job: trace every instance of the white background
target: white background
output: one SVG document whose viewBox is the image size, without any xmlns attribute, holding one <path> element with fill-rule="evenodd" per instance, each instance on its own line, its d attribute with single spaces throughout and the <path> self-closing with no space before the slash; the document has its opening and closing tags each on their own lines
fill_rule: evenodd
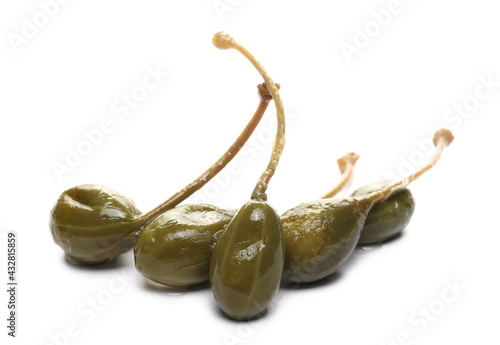
<svg viewBox="0 0 500 345">
<path fill-rule="evenodd" d="M 498 8 L 492 0 L 457 1 L 401 0 L 395 8 L 390 1 L 266 1 L 262 0 L 152 1 L 69 1 L 44 11 L 41 5 L 53 1 L 3 1 L 0 6 L 0 110 L 1 242 L 0 280 L 6 290 L 6 231 L 18 233 L 18 338 L 7 337 L 7 293 L 1 293 L 0 306 L 2 344 L 58 344 L 159 343 L 247 344 L 280 343 L 393 344 L 498 344 L 499 281 L 497 277 L 499 257 L 498 195 L 498 116 L 500 109 L 500 60 Z M 227 30 L 263 63 L 272 77 L 282 85 L 281 93 L 289 118 L 286 149 L 268 191 L 269 200 L 280 213 L 304 201 L 315 199 L 337 182 L 336 158 L 351 150 L 361 155 L 350 190 L 418 165 L 424 156 L 421 146 L 440 127 L 453 129 L 456 139 L 437 166 L 411 187 L 418 204 L 413 219 L 402 237 L 385 245 L 356 251 L 339 273 L 322 283 L 298 289 L 281 289 L 266 317 L 252 323 L 236 323 L 221 316 L 208 286 L 185 292 L 151 289 L 134 269 L 132 252 L 105 267 L 77 268 L 65 262 L 62 251 L 53 243 L 48 226 L 49 211 L 58 197 L 66 188 L 85 183 L 104 184 L 132 198 L 143 212 L 157 205 L 206 169 L 224 151 L 241 130 L 258 103 L 255 86 L 262 81 L 256 71 L 235 51 L 219 51 L 210 44 L 214 32 Z M 247 200 L 269 156 L 274 109 L 271 105 L 254 137 L 234 162 L 233 169 L 189 200 L 237 208 Z M 94 131 L 105 118 L 113 128 L 59 179 L 53 168 L 55 163 L 66 164 L 68 152 L 85 141 L 84 131 Z M 121 96 L 138 90 L 150 68 L 169 73 L 126 116 L 113 110 Z M 382 26 L 375 21 L 374 13 L 390 9 L 394 12 Z M 341 47 L 358 44 L 359 49 L 347 59 Z M 451 111 L 465 102 L 470 111 L 461 115 Z M 481 79 L 496 83 L 488 93 Z M 458 291 L 447 290 L 450 283 L 459 285 Z M 369 30 L 368 40 L 359 32 Z M 89 304 L 96 298 L 95 311 Z M 423 309 L 431 310 L 426 320 Z"/>
</svg>

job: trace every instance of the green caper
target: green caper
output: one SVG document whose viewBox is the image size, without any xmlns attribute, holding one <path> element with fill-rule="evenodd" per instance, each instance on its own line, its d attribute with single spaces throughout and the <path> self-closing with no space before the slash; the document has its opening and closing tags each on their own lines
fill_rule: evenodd
<svg viewBox="0 0 500 345">
<path fill-rule="evenodd" d="M 434 142 L 437 150 L 429 163 L 413 174 L 373 192 L 356 197 L 350 197 L 342 199 L 324 199 L 302 204 L 284 213 L 282 217 L 286 258 L 283 276 L 283 281 L 291 283 L 308 283 L 322 279 L 336 271 L 349 258 L 358 242 L 366 218 L 375 203 L 385 199 L 401 190 L 405 189 L 407 185 L 415 180 L 428 170 L 432 168 L 439 159 L 444 148 L 453 141 L 453 136 L 449 130 L 441 129 L 434 134 Z"/>
<path fill-rule="evenodd" d="M 406 227 L 410 221 L 415 208 L 415 201 L 411 192 L 408 188 L 404 188 L 394 193 L 387 198 L 376 202 L 371 209 L 368 214 L 365 221 L 358 244 L 360 245 L 382 243 L 387 241 L 399 235 Z M 369 194 L 385 187 L 392 183 L 389 181 L 381 181 L 363 186 L 352 193 L 353 198 Z"/>
<path fill-rule="evenodd" d="M 284 248 L 282 240 L 282 228 L 279 216 L 275 210 L 265 202 L 253 200 L 246 203 L 233 218 L 218 240 L 214 250 L 210 268 L 210 281 L 215 298 L 223 312 L 230 317 L 237 320 L 246 320 L 259 317 L 267 310 L 268 304 L 278 289 L 284 263 Z"/>
<path fill-rule="evenodd" d="M 130 199 L 119 193 L 107 187 L 99 185 L 81 185 L 67 190 L 59 198 L 51 213 L 50 226 L 54 240 L 64 251 L 69 262 L 76 264 L 90 265 L 102 263 L 109 261 L 132 248 L 137 233 L 144 224 L 138 209 Z"/>
<path fill-rule="evenodd" d="M 211 254 L 217 238 L 233 217 L 235 210 L 228 210 L 209 205 L 202 204 L 200 205 L 182 205 L 168 211 L 151 221 L 143 230 L 139 236 L 134 248 L 135 266 L 142 275 L 150 280 L 160 284 L 178 287 L 188 287 L 200 284 L 208 281 Z"/>
<path fill-rule="evenodd" d="M 276 211 L 268 204 L 266 192 L 268 184 L 276 169 L 284 147 L 285 139 L 285 123 L 284 110 L 277 86 L 272 80 L 259 62 L 244 48 L 226 33 L 220 32 L 214 35 L 213 42 L 215 46 L 221 49 L 235 49 L 244 55 L 257 69 L 265 81 L 275 103 L 278 121 L 277 133 L 271 157 L 267 167 L 262 174 L 251 196 L 251 200 L 243 205 L 222 233 L 218 240 L 211 258 L 209 280 L 215 298 L 220 308 L 228 317 L 239 320 L 246 320 L 255 318 L 265 313 L 280 284 L 284 261 L 281 219 Z"/>
<path fill-rule="evenodd" d="M 283 235 L 285 246 L 285 268 L 283 274 L 284 282 L 303 283 L 314 282 L 333 273 L 348 259 L 358 242 L 359 236 L 364 223 L 367 205 L 362 204 L 354 198 L 344 199 L 327 199 L 304 203 L 284 213 L 281 218 L 283 226 Z"/>
</svg>

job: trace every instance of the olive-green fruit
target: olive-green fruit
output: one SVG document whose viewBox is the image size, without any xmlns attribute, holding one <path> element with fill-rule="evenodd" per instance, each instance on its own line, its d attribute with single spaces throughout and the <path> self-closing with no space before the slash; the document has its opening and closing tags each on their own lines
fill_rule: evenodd
<svg viewBox="0 0 500 345">
<path fill-rule="evenodd" d="M 89 265 L 103 263 L 109 261 L 132 248 L 141 225 L 136 218 L 140 213 L 134 203 L 122 194 L 104 186 L 87 184 L 74 187 L 65 191 L 58 199 L 50 214 L 50 227 L 54 241 L 63 249 L 68 260 L 75 264 Z"/>
<path fill-rule="evenodd" d="M 297 283 L 305 283 L 317 281 L 335 272 L 350 256 L 359 240 L 366 219 L 374 204 L 391 196 L 404 189 L 411 183 L 433 167 L 439 160 L 443 151 L 455 139 L 450 131 L 444 128 L 435 132 L 433 140 L 436 149 L 429 162 L 418 170 L 398 181 L 393 182 L 370 193 L 338 200 L 334 199 L 324 199 L 302 204 L 286 212 L 282 217 L 286 257 L 283 281 Z"/>
<path fill-rule="evenodd" d="M 215 298 L 223 312 L 231 318 L 238 320 L 248 320 L 258 317 L 266 312 L 269 303 L 279 288 L 284 262 L 284 249 L 282 239 L 282 228 L 279 216 L 271 206 L 263 201 L 252 200 L 246 203 L 237 213 L 220 236 L 213 252 L 210 269 L 210 282 Z"/>
<path fill-rule="evenodd" d="M 407 187 L 394 193 L 387 198 L 377 201 L 369 212 L 364 225 L 358 244 L 363 245 L 381 243 L 385 242 L 399 235 L 406 227 L 410 221 L 415 208 L 415 201 L 411 192 Z M 363 186 L 352 193 L 353 198 L 369 194 L 389 185 L 392 181 L 381 181 Z"/>
<path fill-rule="evenodd" d="M 147 279 L 160 284 L 178 287 L 188 287 L 200 284 L 208 281 L 210 262 L 213 248 L 220 233 L 232 219 L 236 211 L 224 209 L 209 205 L 203 204 L 199 205 L 183 205 L 170 210 L 156 218 L 145 226 L 138 238 L 134 248 L 135 265 L 137 270 Z"/>
<path fill-rule="evenodd" d="M 276 136 L 269 162 L 258 181 L 252 193 L 250 201 L 243 205 L 222 233 L 215 247 L 211 260 L 209 279 L 214 296 L 220 308 L 228 317 L 239 320 L 247 320 L 259 317 L 265 313 L 279 287 L 284 264 L 284 248 L 282 236 L 282 227 L 279 215 L 267 202 L 266 191 L 270 180 L 275 172 L 285 144 L 285 112 L 277 86 L 262 66 L 251 53 L 234 40 L 231 36 L 223 32 L 214 34 L 213 42 L 215 46 L 221 49 L 235 49 L 248 59 L 259 72 L 263 78 L 276 106 L 277 124 Z"/>
<path fill-rule="evenodd" d="M 319 280 L 335 272 L 349 257 L 358 243 L 360 233 L 364 223 L 368 206 L 351 197 L 344 199 L 326 199 L 304 203 L 284 213 L 281 218 L 283 226 L 283 236 L 285 248 L 285 266 L 283 274 L 283 281 L 290 283 L 307 283 Z"/>
</svg>

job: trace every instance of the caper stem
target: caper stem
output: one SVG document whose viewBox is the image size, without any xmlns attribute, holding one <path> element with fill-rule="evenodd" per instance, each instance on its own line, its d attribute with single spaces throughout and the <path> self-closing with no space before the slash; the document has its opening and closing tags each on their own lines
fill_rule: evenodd
<svg viewBox="0 0 500 345">
<path fill-rule="evenodd" d="M 442 153 L 447 146 L 451 144 L 454 138 L 450 130 L 445 129 L 437 130 L 434 135 L 433 142 L 435 146 L 435 152 L 427 164 L 414 173 L 405 177 L 400 180 L 389 185 L 377 191 L 375 191 L 357 199 L 360 201 L 368 202 L 368 204 L 372 204 L 379 200 L 385 199 L 394 193 L 404 188 L 417 179 L 427 171 L 431 169 L 439 160 L 441 157 Z"/>
<path fill-rule="evenodd" d="M 346 185 L 352 176 L 354 167 L 356 163 L 359 158 L 359 155 L 353 152 L 349 152 L 342 157 L 337 160 L 338 167 L 342 175 L 340 179 L 334 187 L 333 187 L 326 193 L 321 197 L 323 199 L 332 197 L 338 194 Z"/>
<path fill-rule="evenodd" d="M 274 100 L 277 112 L 278 124 L 277 132 L 270 160 L 266 168 L 259 179 L 251 195 L 251 199 L 256 200 L 266 201 L 267 199 L 266 191 L 270 180 L 275 172 L 285 144 L 285 122 L 284 107 L 276 85 L 260 62 L 246 49 L 235 41 L 230 35 L 224 32 L 219 32 L 214 35 L 213 40 L 213 44 L 220 49 L 235 49 L 247 58 L 259 72 L 263 78 Z"/>
<path fill-rule="evenodd" d="M 167 200 L 147 213 L 143 213 L 136 219 L 138 223 L 143 224 L 147 223 L 161 214 L 174 207 L 186 199 L 212 179 L 216 175 L 231 161 L 244 145 L 254 131 L 264 114 L 268 106 L 271 99 L 269 92 L 263 84 L 257 86 L 260 100 L 259 104 L 253 116 L 241 133 L 231 146 L 213 165 L 197 178 L 173 195 Z"/>
</svg>

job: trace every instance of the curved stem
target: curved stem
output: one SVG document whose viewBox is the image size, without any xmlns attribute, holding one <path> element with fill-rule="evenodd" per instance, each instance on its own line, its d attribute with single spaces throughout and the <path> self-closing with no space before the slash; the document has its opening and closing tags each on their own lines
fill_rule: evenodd
<svg viewBox="0 0 500 345">
<path fill-rule="evenodd" d="M 342 157 L 337 160 L 337 164 L 342 175 L 340 179 L 335 186 L 322 196 L 321 199 L 331 198 L 339 193 L 346 185 L 352 176 L 354 167 L 356 163 L 359 158 L 359 155 L 353 152 L 351 152 L 346 154 Z"/>
<path fill-rule="evenodd" d="M 405 177 L 399 181 L 393 183 L 379 190 L 358 198 L 355 198 L 363 203 L 364 203 L 370 207 L 374 203 L 379 200 L 385 199 L 395 192 L 404 188 L 417 179 L 427 171 L 431 169 L 439 160 L 445 148 L 453 142 L 454 138 L 450 130 L 445 129 L 437 130 L 434 135 L 433 142 L 435 146 L 435 152 L 427 164 L 414 173 Z"/>
<path fill-rule="evenodd" d="M 285 142 L 285 122 L 284 107 L 276 85 L 264 68 L 255 58 L 251 53 L 239 44 L 229 35 L 223 32 L 219 32 L 213 36 L 213 44 L 220 49 L 235 49 L 247 58 L 259 72 L 263 78 L 274 100 L 276 107 L 278 121 L 278 125 L 276 137 L 273 148 L 271 158 L 266 168 L 262 174 L 251 196 L 251 199 L 266 201 L 267 199 L 266 191 L 270 180 L 274 174 L 283 150 Z"/>
<path fill-rule="evenodd" d="M 197 178 L 160 205 L 148 212 L 140 215 L 136 220 L 140 223 L 145 224 L 166 211 L 174 207 L 190 196 L 196 191 L 202 187 L 215 176 L 231 161 L 244 145 L 251 135 L 260 121 L 272 98 L 265 86 L 261 84 L 257 86 L 260 102 L 253 116 L 245 128 L 227 151 L 209 168 Z"/>
</svg>

